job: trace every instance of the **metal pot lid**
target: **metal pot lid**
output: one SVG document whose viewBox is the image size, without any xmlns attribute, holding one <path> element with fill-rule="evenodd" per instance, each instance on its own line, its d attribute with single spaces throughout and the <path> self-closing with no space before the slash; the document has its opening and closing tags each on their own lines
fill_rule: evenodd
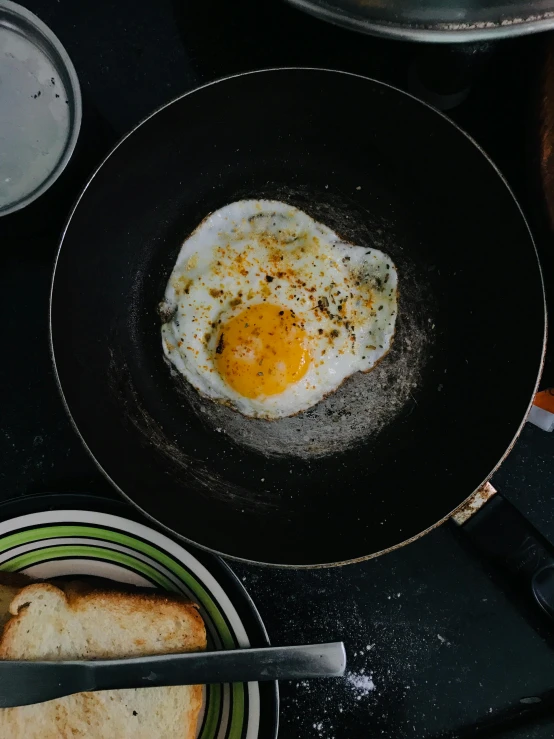
<svg viewBox="0 0 554 739">
<path fill-rule="evenodd" d="M 428 42 L 467 42 L 529 34 L 554 28 L 554 0 L 536 0 L 532 2 L 525 0 L 287 0 L 293 5 L 317 17 L 338 25 L 374 35 Z"/>
<path fill-rule="evenodd" d="M 8 0 L 0 0 L 0 216 L 20 209 L 36 199 L 52 185 L 66 166 L 75 147 L 80 127 L 82 112 L 80 88 L 74 66 L 59 40 L 39 18 L 25 8 Z"/>
</svg>

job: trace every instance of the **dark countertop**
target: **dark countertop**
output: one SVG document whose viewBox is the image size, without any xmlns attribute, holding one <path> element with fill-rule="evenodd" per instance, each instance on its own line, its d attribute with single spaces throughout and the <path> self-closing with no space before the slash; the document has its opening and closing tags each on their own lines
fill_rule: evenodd
<svg viewBox="0 0 554 739">
<path fill-rule="evenodd" d="M 167 0 L 138 2 L 28 0 L 26 5 L 51 26 L 71 55 L 83 88 L 85 119 L 76 159 L 52 191 L 30 209 L 0 222 L 0 263 L 3 360 L 0 365 L 0 500 L 46 491 L 75 491 L 115 495 L 80 445 L 66 418 L 53 378 L 48 351 L 47 314 L 50 275 L 58 237 L 68 211 L 86 177 L 118 137 L 156 107 L 202 81 L 246 68 L 287 64 L 321 65 L 358 71 L 407 87 L 411 60 L 420 51 L 410 44 L 371 39 L 327 26 L 274 0 L 259 6 L 250 0 L 204 2 L 201 8 Z M 334 737 L 343 739 L 499 736 L 521 739 L 550 739 L 554 734 L 554 657 L 549 627 L 519 592 L 472 554 L 453 527 L 445 525 L 406 548 L 359 565 L 312 571 L 275 570 L 232 564 L 258 605 L 274 644 L 345 638 L 350 659 L 351 681 L 282 684 L 281 736 L 285 738 Z M 544 237 L 532 176 L 535 84 L 544 39 L 534 38 L 502 43 L 464 104 L 452 113 L 496 160 L 521 199 L 535 231 L 546 269 L 551 245 Z M 527 425 L 512 453 L 494 477 L 493 482 L 553 542 L 554 436 Z M 371 674 L 375 688 L 369 691 L 362 675 Z"/>
</svg>

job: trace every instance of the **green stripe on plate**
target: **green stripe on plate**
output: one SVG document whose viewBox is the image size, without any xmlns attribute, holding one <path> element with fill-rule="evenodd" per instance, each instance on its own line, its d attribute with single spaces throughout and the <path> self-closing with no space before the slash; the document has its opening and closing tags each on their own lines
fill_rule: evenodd
<svg viewBox="0 0 554 739">
<path fill-rule="evenodd" d="M 206 694 L 207 700 L 207 714 L 201 735 L 199 739 L 212 739 L 216 737 L 219 726 L 219 720 L 220 708 L 222 700 L 222 685 L 208 685 Z"/>
<path fill-rule="evenodd" d="M 42 561 L 71 557 L 95 559 L 114 562 L 134 570 L 144 575 L 166 590 L 176 592 L 176 588 L 170 580 L 153 567 L 127 554 L 112 550 L 86 545 L 58 545 L 34 552 L 29 552 L 22 554 L 3 564 L 2 569 L 12 572 L 27 568 L 38 563 L 37 554 L 43 552 L 49 554 Z"/>
</svg>

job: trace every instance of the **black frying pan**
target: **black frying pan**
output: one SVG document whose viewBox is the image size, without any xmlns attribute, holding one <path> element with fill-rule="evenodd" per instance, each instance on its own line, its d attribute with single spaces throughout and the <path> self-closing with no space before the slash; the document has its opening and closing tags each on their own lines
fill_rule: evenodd
<svg viewBox="0 0 554 739">
<path fill-rule="evenodd" d="M 545 305 L 540 269 L 532 239 L 517 202 L 493 164 L 474 143 L 449 120 L 412 97 L 386 85 L 346 73 L 309 69 L 282 69 L 240 75 L 205 86 L 170 103 L 140 125 L 116 147 L 89 182 L 69 220 L 55 267 L 51 304 L 52 349 L 65 402 L 84 443 L 112 484 L 145 512 L 190 542 L 239 558 L 282 565 L 337 563 L 367 557 L 409 541 L 445 518 L 490 475 L 510 449 L 522 425 L 540 373 L 545 339 Z M 381 402 L 374 406 L 356 402 L 358 377 L 346 382 L 323 417 L 309 411 L 293 420 L 303 441 L 275 442 L 277 421 L 251 421 L 249 447 L 238 437 L 219 431 L 199 400 L 172 377 L 162 357 L 158 304 L 182 242 L 210 210 L 247 196 L 275 198 L 299 206 L 350 241 L 384 249 L 394 260 L 399 271 L 400 301 L 396 340 L 390 353 L 364 381 Z M 362 415 L 368 431 L 347 448 L 340 447 L 342 429 Z"/>
</svg>

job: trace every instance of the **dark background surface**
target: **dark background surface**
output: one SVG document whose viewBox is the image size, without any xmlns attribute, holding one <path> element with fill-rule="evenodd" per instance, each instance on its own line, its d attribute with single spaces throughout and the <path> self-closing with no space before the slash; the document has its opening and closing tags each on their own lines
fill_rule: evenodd
<svg viewBox="0 0 554 739">
<path fill-rule="evenodd" d="M 35 205 L 0 222 L 0 291 L 2 347 L 0 369 L 0 497 L 5 500 L 43 491 L 75 491 L 114 495 L 71 430 L 55 386 L 48 353 L 47 313 L 50 276 L 60 230 L 82 184 L 119 136 L 158 106 L 199 83 L 237 71 L 259 67 L 301 64 L 339 68 L 373 76 L 409 90 L 414 60 L 422 50 L 411 44 L 366 38 L 322 24 L 274 0 L 190 3 L 71 0 L 29 0 L 26 5 L 48 23 L 64 44 L 77 69 L 84 97 L 84 126 L 74 161 L 52 190 Z M 334 737 L 341 739 L 499 736 L 522 739 L 545 739 L 554 736 L 554 660 L 551 628 L 520 592 L 472 554 L 454 529 L 446 525 L 407 547 L 379 559 L 346 568 L 315 571 L 278 571 L 233 564 L 260 609 L 274 644 L 345 638 L 353 674 L 371 673 L 376 689 L 364 695 L 347 681 L 282 684 L 281 737 Z M 451 113 L 496 161 L 520 199 L 535 233 L 548 284 L 552 244 L 544 224 L 537 181 L 538 85 L 546 36 L 500 43 L 492 50 L 466 101 Z M 552 436 L 527 425 L 512 453 L 492 481 L 554 543 Z M 544 380 L 554 386 L 549 363 Z"/>
</svg>

